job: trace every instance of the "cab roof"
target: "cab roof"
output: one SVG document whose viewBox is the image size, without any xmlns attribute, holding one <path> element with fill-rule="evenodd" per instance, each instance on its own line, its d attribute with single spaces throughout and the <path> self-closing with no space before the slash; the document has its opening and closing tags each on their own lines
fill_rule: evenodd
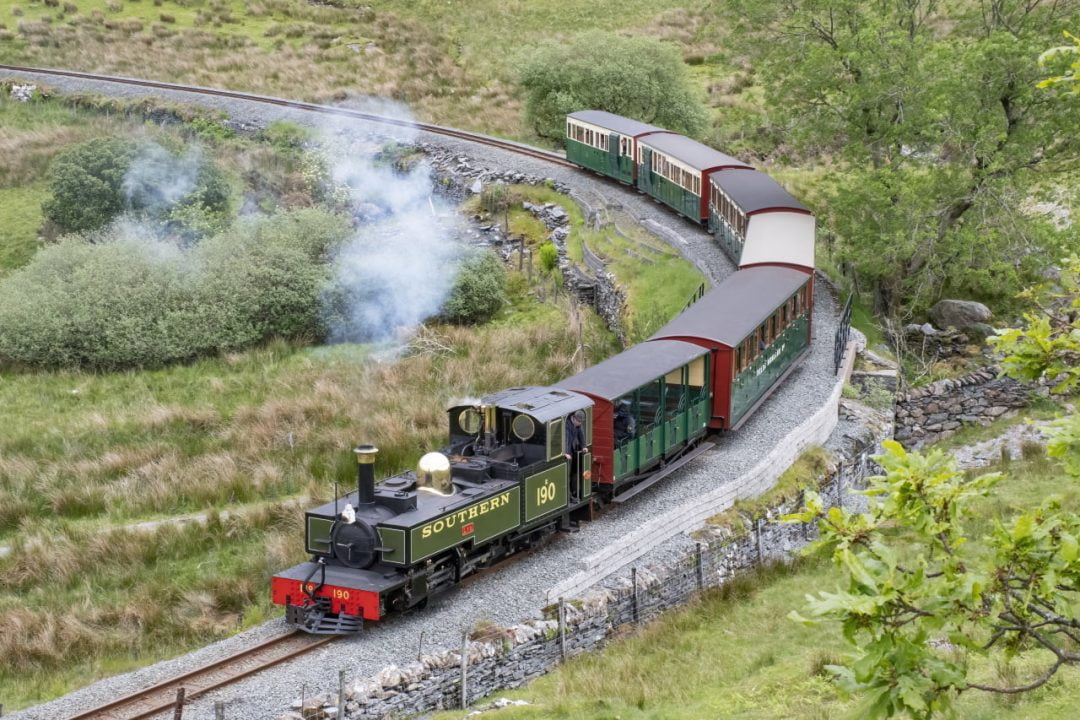
<svg viewBox="0 0 1080 720">
<path fill-rule="evenodd" d="M 691 337 L 733 347 L 744 339 L 811 278 L 806 273 L 795 269 L 775 266 L 760 266 L 737 271 L 653 335 L 650 341 L 679 337 Z"/>
<path fill-rule="evenodd" d="M 527 386 L 506 389 L 482 398 L 481 402 L 486 405 L 492 405 L 515 412 L 528 414 L 540 422 L 545 422 L 562 417 L 577 410 L 589 407 L 593 404 L 587 397 L 555 387 Z M 458 404 L 450 407 L 451 410 L 464 405 Z"/>
</svg>

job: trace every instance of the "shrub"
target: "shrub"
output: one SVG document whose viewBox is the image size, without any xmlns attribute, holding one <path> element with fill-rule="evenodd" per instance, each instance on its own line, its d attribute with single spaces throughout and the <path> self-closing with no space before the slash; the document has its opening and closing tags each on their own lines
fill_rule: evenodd
<svg viewBox="0 0 1080 720">
<path fill-rule="evenodd" d="M 707 125 L 708 115 L 676 48 L 650 38 L 627 38 L 599 31 L 593 31 L 579 35 L 567 43 L 552 42 L 538 48 L 522 67 L 520 80 L 526 92 L 526 117 L 539 135 L 555 139 L 564 138 L 566 113 L 587 109 L 605 110 L 690 135 L 699 135 Z"/>
<path fill-rule="evenodd" d="M 0 281 L 0 361 L 31 366 L 104 368 L 149 367 L 251 345 L 275 336 L 306 337 L 321 335 L 320 298 L 330 274 L 324 256 L 350 232 L 345 220 L 321 211 L 307 210 L 245 221 L 187 251 L 153 237 L 152 232 L 133 224 L 112 226 L 89 243 L 75 236 L 39 252 L 30 264 Z"/>
<path fill-rule="evenodd" d="M 554 270 L 558 262 L 558 251 L 554 244 L 550 242 L 545 242 L 539 246 L 538 250 L 541 266 L 545 271 L 550 272 Z"/>
<path fill-rule="evenodd" d="M 175 24 L 176 20 L 175 16 L 166 13 L 162 13 L 158 16 L 162 23 L 171 24 Z"/>
<path fill-rule="evenodd" d="M 504 292 L 506 277 L 505 269 L 498 257 L 489 251 L 482 251 L 468 257 L 461 263 L 454 286 L 443 308 L 442 317 L 449 322 L 460 324 L 475 324 L 489 320 L 500 310 L 505 302 Z"/>
<path fill-rule="evenodd" d="M 122 185 L 135 149 L 132 143 L 114 138 L 98 138 L 75 146 L 59 154 L 52 162 L 49 172 L 49 188 L 52 196 L 42 205 L 45 216 L 64 231 L 79 232 L 97 229 L 118 214 L 124 208 Z"/>
</svg>

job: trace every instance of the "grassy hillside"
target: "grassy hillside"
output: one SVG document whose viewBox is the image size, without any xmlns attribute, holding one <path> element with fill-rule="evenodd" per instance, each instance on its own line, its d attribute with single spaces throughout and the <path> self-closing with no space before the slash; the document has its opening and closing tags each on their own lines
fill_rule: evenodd
<svg viewBox="0 0 1080 720">
<path fill-rule="evenodd" d="M 336 1 L 322 4 L 285 0 L 246 3 L 233 0 L 0 0 L 0 61 L 95 70 L 320 100 L 359 94 L 383 96 L 408 103 L 420 118 L 516 137 L 531 135 L 522 125 L 520 101 L 514 82 L 516 59 L 522 51 L 554 35 L 594 28 L 645 32 L 692 44 L 698 25 L 682 7 L 682 0 L 632 0 L 620 3 L 471 0 L 424 0 L 412 3 Z"/>
<path fill-rule="evenodd" d="M 696 720 L 700 718 L 822 720 L 860 716 L 860 699 L 843 696 L 828 678 L 823 666 L 833 663 L 845 652 L 839 628 L 830 625 L 804 626 L 785 619 L 790 610 L 803 608 L 806 592 L 832 588 L 840 582 L 836 570 L 825 560 L 808 558 L 789 566 L 772 567 L 702 596 L 693 606 L 670 614 L 600 652 L 574 658 L 554 672 L 517 691 L 498 695 L 525 699 L 532 705 L 492 711 L 483 716 L 499 720 L 552 718 L 644 720 L 648 718 L 671 720 Z M 1009 698 L 970 691 L 957 704 L 958 716 L 970 720 L 1021 718 L 1028 720 L 1054 720 L 1080 715 L 1080 700 L 1072 689 L 1080 677 L 1080 668 L 1063 669 L 1053 681 L 1037 691 Z M 1009 478 L 979 508 L 988 529 L 991 520 L 1056 493 L 1067 507 L 1080 502 L 1080 489 L 1046 459 L 1008 465 Z M 1037 663 L 1024 653 L 1010 665 L 976 660 L 980 680 L 1022 680 Z M 463 712 L 436 715 L 441 720 L 463 717 Z"/>
</svg>

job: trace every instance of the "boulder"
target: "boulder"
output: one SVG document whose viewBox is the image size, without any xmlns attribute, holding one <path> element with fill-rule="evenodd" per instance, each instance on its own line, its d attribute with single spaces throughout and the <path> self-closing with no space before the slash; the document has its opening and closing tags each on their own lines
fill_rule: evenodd
<svg viewBox="0 0 1080 720">
<path fill-rule="evenodd" d="M 930 310 L 929 314 L 934 323 L 940 327 L 951 327 L 962 330 L 987 321 L 991 316 L 990 309 L 980 302 L 949 299 L 943 299 L 934 305 Z"/>
</svg>

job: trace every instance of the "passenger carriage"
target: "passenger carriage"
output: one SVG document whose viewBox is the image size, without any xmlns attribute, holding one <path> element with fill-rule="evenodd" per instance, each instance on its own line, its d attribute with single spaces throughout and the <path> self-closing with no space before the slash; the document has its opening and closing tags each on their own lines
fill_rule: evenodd
<svg viewBox="0 0 1080 720">
<path fill-rule="evenodd" d="M 813 297 L 812 275 L 796 269 L 773 266 L 763 266 L 737 271 L 652 336 L 644 345 L 675 340 L 688 342 L 707 349 L 713 370 L 710 389 L 712 402 L 707 425 L 715 429 L 735 430 L 739 428 L 792 370 L 799 359 L 809 351 Z"/>
<path fill-rule="evenodd" d="M 624 486 L 634 485 L 647 478 L 652 482 L 662 476 L 657 472 L 663 464 L 664 475 L 678 466 L 669 461 L 681 456 L 705 434 L 708 425 L 711 385 L 711 364 L 708 350 L 692 343 L 677 341 L 645 342 L 558 383 L 556 387 L 583 394 L 593 401 L 593 445 L 592 480 L 595 487 L 609 496 Z"/>
<path fill-rule="evenodd" d="M 767 174 L 755 170 L 729 169 L 709 173 L 708 226 L 720 246 L 739 267 L 749 267 L 766 263 L 787 265 L 810 271 L 814 268 L 815 220 L 813 214 Z"/>
<path fill-rule="evenodd" d="M 666 204 L 682 215 L 702 224 L 707 223 L 709 210 L 707 197 L 708 175 L 717 171 L 736 168 L 751 169 L 749 165 L 707 146 L 683 136 L 672 133 L 647 135 L 637 142 L 637 159 L 638 168 L 636 182 L 639 189 Z"/>
<path fill-rule="evenodd" d="M 635 183 L 637 172 L 637 144 L 640 138 L 659 133 L 670 133 L 665 129 L 602 111 L 587 110 L 568 114 L 566 122 L 566 149 L 567 159 L 581 166 L 631 185 Z"/>
</svg>

